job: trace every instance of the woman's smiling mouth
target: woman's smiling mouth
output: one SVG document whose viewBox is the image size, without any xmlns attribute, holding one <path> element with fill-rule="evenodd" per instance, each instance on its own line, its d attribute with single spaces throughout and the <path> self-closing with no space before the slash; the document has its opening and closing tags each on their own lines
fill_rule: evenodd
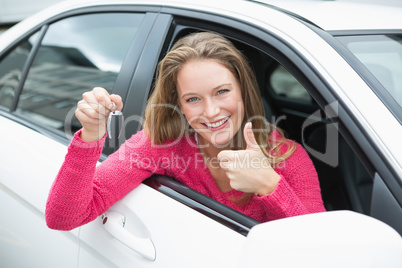
<svg viewBox="0 0 402 268">
<path fill-rule="evenodd" d="M 216 128 L 218 128 L 224 125 L 230 118 L 231 117 L 227 117 L 223 119 L 215 122 L 213 123 L 201 123 L 211 129 Z"/>
</svg>

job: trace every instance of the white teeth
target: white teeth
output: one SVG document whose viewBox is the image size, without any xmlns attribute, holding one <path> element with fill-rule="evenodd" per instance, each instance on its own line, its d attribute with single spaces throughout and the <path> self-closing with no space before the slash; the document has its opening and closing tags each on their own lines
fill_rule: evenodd
<svg viewBox="0 0 402 268">
<path fill-rule="evenodd" d="M 220 126 L 227 122 L 229 118 L 228 116 L 227 118 L 226 118 L 222 120 L 212 124 L 206 123 L 204 124 L 211 128 L 215 128 Z"/>
</svg>

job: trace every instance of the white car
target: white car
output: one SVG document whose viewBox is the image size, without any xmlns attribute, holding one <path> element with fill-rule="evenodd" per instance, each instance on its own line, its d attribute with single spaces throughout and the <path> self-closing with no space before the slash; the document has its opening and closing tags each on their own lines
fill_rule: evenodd
<svg viewBox="0 0 402 268">
<path fill-rule="evenodd" d="M 0 267 L 9 267 L 301 267 L 402 267 L 402 30 L 401 9 L 330 1 L 209 1 L 185 2 L 161 1 L 80 1 L 64 2 L 32 16 L 0 35 L 0 205 Z M 81 127 L 74 115 L 75 107 L 83 92 L 99 85 L 122 97 L 124 102 L 125 133 L 120 140 L 106 144 L 100 162 L 117 149 L 118 145 L 141 128 L 143 110 L 151 90 L 157 63 L 179 37 L 195 31 L 214 31 L 226 36 L 247 56 L 257 75 L 267 118 L 284 129 L 290 137 L 304 146 L 314 162 L 319 176 L 326 212 L 260 223 L 178 183 L 172 178 L 154 175 L 93 222 L 68 232 L 51 230 L 46 226 L 44 213 L 48 192 L 64 159 L 71 135 Z"/>
</svg>

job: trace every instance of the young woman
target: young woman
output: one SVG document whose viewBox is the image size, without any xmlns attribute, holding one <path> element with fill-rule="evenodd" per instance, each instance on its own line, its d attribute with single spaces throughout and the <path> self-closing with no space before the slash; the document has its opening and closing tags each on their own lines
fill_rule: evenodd
<svg viewBox="0 0 402 268">
<path fill-rule="evenodd" d="M 245 57 L 226 39 L 216 34 L 203 32 L 189 35 L 179 40 L 159 64 L 155 88 L 146 108 L 144 129 L 131 137 L 119 149 L 100 165 L 96 167 L 106 135 L 106 119 L 113 105 L 120 111 L 124 105 L 118 95 L 109 95 L 104 88 L 95 88 L 90 92 L 85 93 L 76 110 L 76 115 L 83 127 L 74 136 L 63 164 L 49 194 L 46 210 L 47 225 L 52 229 L 70 230 L 93 220 L 154 173 L 171 176 L 188 186 L 220 202 L 262 222 L 292 216 L 325 211 L 321 197 L 317 173 L 305 150 L 295 142 L 285 139 L 281 131 L 265 121 L 259 91 L 255 77 Z"/>
</svg>

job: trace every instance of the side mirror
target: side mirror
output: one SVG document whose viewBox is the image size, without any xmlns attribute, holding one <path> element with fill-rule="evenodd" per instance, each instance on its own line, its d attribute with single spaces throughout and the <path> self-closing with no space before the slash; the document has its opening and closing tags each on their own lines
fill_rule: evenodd
<svg viewBox="0 0 402 268">
<path fill-rule="evenodd" d="M 286 218 L 257 225 L 250 230 L 245 244 L 245 248 L 240 267 L 344 267 L 402 267 L 402 237 L 391 227 L 380 221 L 368 216 L 349 211 L 333 211 Z"/>
</svg>

